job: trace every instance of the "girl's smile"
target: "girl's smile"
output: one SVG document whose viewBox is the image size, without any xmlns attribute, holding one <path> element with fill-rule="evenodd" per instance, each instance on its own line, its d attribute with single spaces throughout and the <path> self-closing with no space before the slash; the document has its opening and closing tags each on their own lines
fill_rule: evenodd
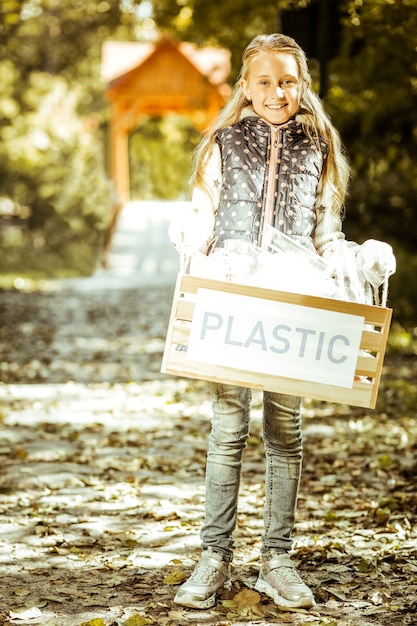
<svg viewBox="0 0 417 626">
<path fill-rule="evenodd" d="M 263 51 L 256 55 L 250 64 L 247 79 L 242 79 L 240 85 L 247 99 L 252 102 L 253 108 L 256 113 L 271 124 L 278 125 L 285 123 L 297 113 L 299 105 L 300 86 L 299 71 L 297 62 L 291 54 L 282 52 L 275 53 Z"/>
</svg>

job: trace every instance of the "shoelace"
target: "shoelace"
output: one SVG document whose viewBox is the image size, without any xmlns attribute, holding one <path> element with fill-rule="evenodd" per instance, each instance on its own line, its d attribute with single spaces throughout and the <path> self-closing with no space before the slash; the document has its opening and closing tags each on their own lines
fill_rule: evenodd
<svg viewBox="0 0 417 626">
<path fill-rule="evenodd" d="M 282 578 L 284 582 L 291 584 L 293 583 L 298 584 L 304 584 L 298 573 L 295 568 L 289 567 L 281 566 L 270 572 L 273 573 L 276 571 L 278 576 Z"/>
<path fill-rule="evenodd" d="M 202 564 L 195 569 L 191 576 L 189 580 L 195 582 L 201 582 L 205 584 L 211 583 L 214 579 L 217 573 L 219 573 L 217 569 L 211 566 L 207 566 Z"/>
</svg>

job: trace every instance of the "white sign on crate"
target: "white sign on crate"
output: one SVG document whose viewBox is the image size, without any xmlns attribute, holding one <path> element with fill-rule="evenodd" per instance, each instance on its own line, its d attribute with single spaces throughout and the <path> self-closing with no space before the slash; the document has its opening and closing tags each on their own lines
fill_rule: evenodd
<svg viewBox="0 0 417 626">
<path fill-rule="evenodd" d="M 217 364 L 227 367 L 350 388 L 353 384 L 362 333 L 364 326 L 364 317 L 299 305 L 207 289 L 198 288 L 187 353 L 187 359 L 204 363 Z"/>
</svg>

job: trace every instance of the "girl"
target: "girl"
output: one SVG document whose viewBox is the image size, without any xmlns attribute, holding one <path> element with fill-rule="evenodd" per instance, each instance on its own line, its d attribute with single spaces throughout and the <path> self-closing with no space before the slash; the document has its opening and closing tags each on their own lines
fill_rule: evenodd
<svg viewBox="0 0 417 626">
<path fill-rule="evenodd" d="M 240 239 L 264 247 L 264 233 L 268 224 L 295 238 L 303 245 L 315 248 L 320 255 L 331 256 L 335 239 L 345 239 L 341 229 L 341 213 L 349 177 L 349 167 L 342 150 L 340 139 L 312 88 L 305 53 L 292 38 L 279 34 L 256 36 L 244 52 L 240 77 L 232 97 L 219 116 L 215 125 L 201 142 L 195 157 L 191 210 L 184 220 L 173 220 L 168 235 L 181 254 L 189 256 L 200 248 L 209 254 L 229 239 Z M 178 590 L 174 602 L 188 607 L 207 608 L 214 606 L 216 595 L 229 580 L 242 457 L 249 431 L 251 393 L 250 389 L 211 382 L 213 417 L 207 458 L 206 479 L 205 522 L 201 530 L 202 556 L 189 579 Z M 315 603 L 312 592 L 300 577 L 289 555 L 292 546 L 291 535 L 294 524 L 302 461 L 302 440 L 300 410 L 301 398 L 263 391 L 263 433 L 266 461 L 266 478 L 261 563 L 256 589 L 272 598 L 280 606 L 311 608 Z"/>
</svg>

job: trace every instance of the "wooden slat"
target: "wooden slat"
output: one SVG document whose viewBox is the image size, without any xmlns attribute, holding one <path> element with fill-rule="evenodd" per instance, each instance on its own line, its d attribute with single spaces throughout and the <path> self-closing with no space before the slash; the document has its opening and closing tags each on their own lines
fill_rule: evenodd
<svg viewBox="0 0 417 626">
<path fill-rule="evenodd" d="M 363 356 L 359 355 L 356 367 L 355 374 L 359 376 L 365 376 L 375 378 L 378 373 L 379 363 L 379 359 L 375 357 L 371 356 Z"/>
<path fill-rule="evenodd" d="M 179 299 L 177 309 L 177 319 L 188 321 L 192 321 L 195 306 L 193 302 L 183 299 Z"/>
<path fill-rule="evenodd" d="M 365 329 L 362 335 L 360 347 L 363 350 L 368 350 L 372 352 L 379 352 L 380 350 L 385 348 L 384 343 L 384 336 L 383 332 L 373 330 Z"/>
<path fill-rule="evenodd" d="M 173 327 L 172 336 L 172 343 L 178 345 L 188 345 L 189 338 L 190 334 L 191 326 L 177 324 Z"/>
<path fill-rule="evenodd" d="M 235 283 L 211 280 L 188 275 L 184 275 L 181 285 L 181 289 L 186 293 L 197 293 L 198 289 L 202 287 L 219 291 L 263 298 L 268 300 L 279 301 L 305 306 L 337 312 L 338 311 L 353 315 L 365 316 L 366 323 L 377 326 L 384 326 L 386 322 L 386 313 L 387 309 L 380 307 L 307 295 L 272 290 Z"/>
<path fill-rule="evenodd" d="M 256 389 L 274 391 L 286 394 L 314 398 L 320 400 L 365 407 L 369 408 L 372 400 L 373 387 L 371 383 L 354 382 L 353 388 L 343 388 L 317 383 L 267 375 L 238 370 L 217 365 L 206 364 L 190 361 L 185 352 L 175 351 L 171 355 L 169 368 L 166 373 L 175 375 L 241 386 L 251 387 Z"/>
</svg>

